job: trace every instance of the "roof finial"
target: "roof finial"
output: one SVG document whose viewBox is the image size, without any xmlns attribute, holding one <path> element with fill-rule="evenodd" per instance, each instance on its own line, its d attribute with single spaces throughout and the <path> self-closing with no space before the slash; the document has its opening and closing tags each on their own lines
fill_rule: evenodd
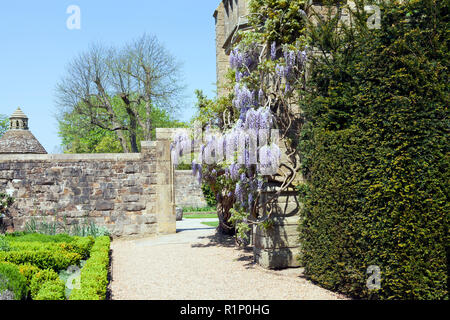
<svg viewBox="0 0 450 320">
<path fill-rule="evenodd" d="M 0 138 L 0 154 L 46 154 L 47 152 L 35 137 L 28 129 L 28 118 L 19 107 L 10 117 L 10 130 L 4 133 Z"/>
<path fill-rule="evenodd" d="M 16 111 L 10 116 L 10 130 L 28 130 L 28 118 L 19 107 L 18 107 Z"/>
</svg>

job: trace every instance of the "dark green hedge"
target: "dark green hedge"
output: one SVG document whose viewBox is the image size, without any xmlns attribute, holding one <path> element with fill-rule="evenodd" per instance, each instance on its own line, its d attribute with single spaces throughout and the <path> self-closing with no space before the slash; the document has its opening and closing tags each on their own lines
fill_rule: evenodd
<svg viewBox="0 0 450 320">
<path fill-rule="evenodd" d="M 325 287 L 357 297 L 385 299 L 448 299 L 447 276 L 447 259 L 449 239 L 449 190 L 448 107 L 449 101 L 448 70 L 449 64 L 448 37 L 448 2 L 426 0 L 411 2 L 405 5 L 382 5 L 381 30 L 367 30 L 364 22 L 338 39 L 325 24 L 312 33 L 313 45 L 331 53 L 326 60 L 317 59 L 313 64 L 309 87 L 316 89 L 301 103 L 308 121 L 303 129 L 301 146 L 308 185 L 301 188 L 305 203 L 300 230 L 303 253 L 301 259 L 307 276 Z M 368 290 L 366 270 L 369 265 L 378 265 L 381 270 L 381 290 Z"/>
<path fill-rule="evenodd" d="M 204 196 L 206 202 L 209 207 L 214 207 L 217 205 L 217 201 L 216 196 L 212 190 L 210 185 L 206 183 L 203 183 L 201 186 L 202 192 Z"/>
</svg>

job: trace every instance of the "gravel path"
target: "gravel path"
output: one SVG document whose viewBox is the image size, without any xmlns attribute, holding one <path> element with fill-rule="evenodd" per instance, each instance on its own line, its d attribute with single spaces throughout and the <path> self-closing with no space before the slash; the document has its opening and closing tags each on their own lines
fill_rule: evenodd
<svg viewBox="0 0 450 320">
<path fill-rule="evenodd" d="M 215 234 L 215 230 L 199 223 L 203 221 L 210 221 L 210 219 L 185 219 L 177 224 L 177 234 L 134 240 L 113 240 L 112 245 L 112 280 L 110 286 L 112 299 L 151 300 L 184 300 L 189 299 L 196 300 L 207 299 L 227 300 L 250 299 L 296 300 L 311 299 L 344 299 L 344 297 L 317 286 L 301 277 L 301 269 L 296 268 L 277 271 L 266 270 L 253 263 L 252 252 L 247 250 L 236 248 L 232 240 L 228 238 L 218 238 Z"/>
</svg>

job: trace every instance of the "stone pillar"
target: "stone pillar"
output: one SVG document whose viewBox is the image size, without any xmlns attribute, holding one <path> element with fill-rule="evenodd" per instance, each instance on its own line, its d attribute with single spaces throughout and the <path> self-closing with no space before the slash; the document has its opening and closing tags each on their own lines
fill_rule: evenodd
<svg viewBox="0 0 450 320">
<path fill-rule="evenodd" d="M 281 269 L 289 267 L 298 267 L 299 265 L 297 258 L 300 249 L 298 241 L 299 234 L 297 230 L 299 221 L 299 214 L 300 204 L 297 198 L 297 192 L 294 190 L 288 190 L 281 193 L 275 203 L 271 206 L 272 212 L 271 216 L 273 223 L 270 227 L 266 229 L 261 225 L 254 225 L 253 230 L 253 234 L 254 256 L 255 262 L 265 268 L 272 269 Z M 279 187 L 275 184 L 268 184 L 262 194 L 261 201 L 264 201 L 269 197 L 273 196 Z M 265 207 L 262 213 L 262 219 L 267 216 L 267 212 L 271 208 Z"/>
<path fill-rule="evenodd" d="M 156 171 L 156 200 L 155 209 L 157 217 L 158 229 L 158 234 L 165 234 L 176 233 L 176 218 L 174 192 L 174 169 L 172 163 L 170 151 L 170 144 L 172 140 L 172 131 L 156 128 L 156 137 L 157 141 L 154 141 L 156 155 L 155 159 Z"/>
</svg>

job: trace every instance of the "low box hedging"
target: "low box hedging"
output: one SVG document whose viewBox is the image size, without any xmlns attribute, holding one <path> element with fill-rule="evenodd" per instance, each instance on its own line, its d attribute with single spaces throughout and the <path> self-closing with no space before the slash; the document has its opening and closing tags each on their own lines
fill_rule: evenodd
<svg viewBox="0 0 450 320">
<path fill-rule="evenodd" d="M 65 284 L 62 280 L 58 279 L 54 279 L 56 280 L 49 280 L 43 283 L 34 299 L 35 300 L 65 300 Z"/>
<path fill-rule="evenodd" d="M 18 265 L 20 273 L 26 278 L 27 282 L 27 287 L 30 287 L 31 281 L 34 275 L 38 273 L 41 269 L 37 267 L 30 264 L 24 264 L 22 265 Z"/>
<path fill-rule="evenodd" d="M 90 256 L 81 271 L 81 288 L 73 290 L 70 297 L 70 300 L 105 300 L 108 282 L 109 257 L 110 241 L 109 237 L 105 236 L 103 237 L 98 237 L 95 241 L 90 253 Z"/>
<path fill-rule="evenodd" d="M 52 251 L 67 252 L 78 253 L 82 259 L 88 258 L 90 250 L 94 242 L 94 237 L 73 237 L 70 242 L 61 242 L 49 241 L 45 242 L 35 241 L 20 241 L 10 240 L 9 244 L 12 251 L 40 251 L 45 250 Z"/>
<path fill-rule="evenodd" d="M 64 300 L 66 295 L 65 283 L 57 273 L 73 265 L 80 266 L 81 259 L 88 259 L 84 264 L 81 273 L 81 288 L 72 291 L 71 300 L 96 300 L 105 299 L 108 282 L 109 253 L 110 239 L 106 236 L 94 238 L 90 237 L 82 237 L 63 235 L 53 235 L 31 234 L 16 232 L 5 237 L 9 251 L 0 251 L 0 271 L 15 281 L 2 282 L 3 284 L 8 283 L 10 290 L 14 292 L 16 298 L 23 299 L 27 297 L 29 291 L 32 300 Z"/>
<path fill-rule="evenodd" d="M 32 299 L 35 299 L 37 295 L 42 287 L 47 281 L 58 280 L 59 280 L 59 278 L 58 274 L 54 271 L 50 269 L 46 269 L 38 272 L 34 275 L 31 281 L 30 286 L 30 291 Z"/>
<path fill-rule="evenodd" d="M 63 269 L 67 269 L 71 265 L 78 265 L 82 257 L 80 254 L 72 252 L 58 251 L 53 251 L 44 249 L 42 250 L 34 251 L 28 250 L 18 251 L 0 252 L 0 261 L 4 261 L 13 263 L 18 265 L 23 264 L 31 264 L 37 267 L 42 269 L 46 269 L 50 268 L 56 271 L 59 271 Z"/>
<path fill-rule="evenodd" d="M 15 265 L 10 263 L 0 262 L 0 294 L 7 290 L 13 292 L 15 300 L 19 300 L 24 299 L 27 295 L 28 291 L 27 286 L 27 280 L 24 275 L 20 274 L 19 267 Z"/>
</svg>

